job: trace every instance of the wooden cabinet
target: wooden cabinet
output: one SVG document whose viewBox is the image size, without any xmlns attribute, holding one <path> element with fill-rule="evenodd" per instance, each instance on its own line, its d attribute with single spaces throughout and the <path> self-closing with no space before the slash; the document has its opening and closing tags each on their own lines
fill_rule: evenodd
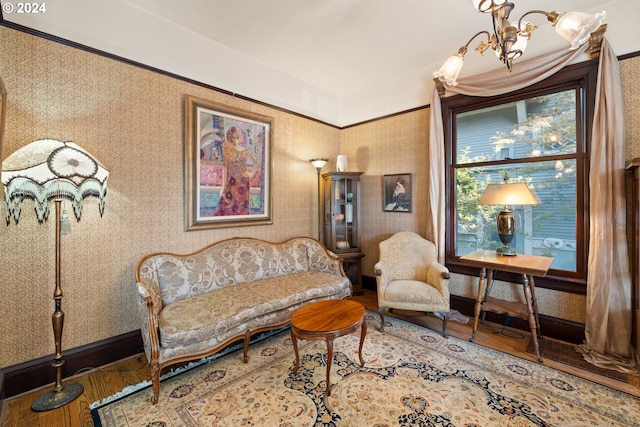
<svg viewBox="0 0 640 427">
<path fill-rule="evenodd" d="M 361 260 L 364 255 L 361 248 L 361 191 L 360 178 L 363 172 L 329 172 L 322 175 L 323 181 L 323 194 L 321 210 L 323 214 L 323 220 L 324 224 L 322 238 L 324 245 L 343 259 L 343 267 L 352 283 L 354 296 L 363 294 L 362 285 Z"/>
<path fill-rule="evenodd" d="M 632 302 L 633 324 L 632 332 L 633 336 L 633 341 L 636 351 L 640 351 L 640 158 L 636 158 L 627 164 L 627 170 L 632 176 L 632 181 L 631 217 L 628 223 L 631 227 L 632 233 L 632 241 L 629 249 L 631 254 L 631 263 L 630 261 L 632 276 Z"/>
</svg>

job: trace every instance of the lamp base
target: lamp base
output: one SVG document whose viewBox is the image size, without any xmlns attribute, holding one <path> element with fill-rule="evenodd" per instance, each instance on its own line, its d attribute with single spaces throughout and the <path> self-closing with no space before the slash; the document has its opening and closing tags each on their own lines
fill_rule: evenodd
<svg viewBox="0 0 640 427">
<path fill-rule="evenodd" d="M 51 410 L 61 407 L 74 400 L 83 392 L 83 384 L 65 384 L 62 389 L 63 390 L 57 391 L 51 390 L 38 397 L 32 404 L 31 408 L 33 411 L 40 412 Z"/>
<path fill-rule="evenodd" d="M 515 249 L 507 246 L 503 246 L 496 249 L 496 253 L 499 255 L 506 256 L 516 256 L 517 254 Z"/>
</svg>

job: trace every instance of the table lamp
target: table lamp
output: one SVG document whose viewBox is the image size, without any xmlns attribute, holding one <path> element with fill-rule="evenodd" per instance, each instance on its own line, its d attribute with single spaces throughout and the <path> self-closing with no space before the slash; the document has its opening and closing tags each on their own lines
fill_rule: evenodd
<svg viewBox="0 0 640 427">
<path fill-rule="evenodd" d="M 504 207 L 497 216 L 497 225 L 498 235 L 504 246 L 496 248 L 496 254 L 507 256 L 516 256 L 516 250 L 509 245 L 515 233 L 515 219 L 513 213 L 508 207 L 510 205 L 535 205 L 539 203 L 537 196 L 533 193 L 525 183 L 508 183 L 508 177 L 505 173 L 503 184 L 488 184 L 482 196 L 479 201 L 479 205 L 503 205 Z"/>
</svg>

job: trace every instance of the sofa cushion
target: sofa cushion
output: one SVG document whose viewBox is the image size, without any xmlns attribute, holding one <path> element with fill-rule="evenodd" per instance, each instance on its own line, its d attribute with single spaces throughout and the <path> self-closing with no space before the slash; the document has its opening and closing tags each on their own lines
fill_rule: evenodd
<svg viewBox="0 0 640 427">
<path fill-rule="evenodd" d="M 349 295 L 350 282 L 347 278 L 324 272 L 307 271 L 240 284 L 176 301 L 164 307 L 159 316 L 160 341 L 162 347 L 173 347 L 191 344 L 206 340 L 215 335 L 223 335 L 228 331 L 253 319 L 310 301 L 332 297 L 342 298 Z"/>
<path fill-rule="evenodd" d="M 274 243 L 250 239 L 231 239 L 211 246 L 188 256 L 165 253 L 154 256 L 152 260 L 153 268 L 145 266 L 142 271 L 144 275 L 153 275 L 157 280 L 163 299 L 163 304 L 168 305 L 176 301 L 242 283 L 309 270 L 312 262 L 323 262 L 320 259 L 316 260 L 319 244 L 304 238 L 297 238 L 281 243 Z M 314 259 L 310 260 L 311 255 Z"/>
</svg>

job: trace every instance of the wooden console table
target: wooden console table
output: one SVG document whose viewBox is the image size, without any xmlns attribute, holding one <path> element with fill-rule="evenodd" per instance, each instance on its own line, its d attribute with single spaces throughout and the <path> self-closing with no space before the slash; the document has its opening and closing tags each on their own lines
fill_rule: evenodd
<svg viewBox="0 0 640 427">
<path fill-rule="evenodd" d="M 481 311 L 488 311 L 520 318 L 528 320 L 532 336 L 535 354 L 538 360 L 541 361 L 538 338 L 542 336 L 540 332 L 537 302 L 535 295 L 535 287 L 534 276 L 541 277 L 545 276 L 554 258 L 548 257 L 520 254 L 513 256 L 500 256 L 495 251 L 483 250 L 477 250 L 460 258 L 461 263 L 481 268 L 474 314 L 474 323 L 471 341 L 475 340 L 479 318 Z M 494 281 L 487 282 L 487 269 L 491 277 L 494 270 L 522 274 L 523 278 L 523 288 L 526 304 L 505 301 L 489 296 Z"/>
</svg>

